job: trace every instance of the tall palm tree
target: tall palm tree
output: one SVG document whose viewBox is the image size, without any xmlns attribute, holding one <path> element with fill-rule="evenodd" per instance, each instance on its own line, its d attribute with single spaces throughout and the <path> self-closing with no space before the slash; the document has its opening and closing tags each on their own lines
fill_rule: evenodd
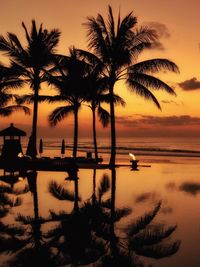
<svg viewBox="0 0 200 267">
<path fill-rule="evenodd" d="M 17 75 L 15 75 L 11 69 L 1 64 L 0 65 L 0 116 L 2 116 L 6 117 L 10 115 L 14 112 L 18 110 L 20 111 L 20 110 L 24 111 L 25 114 L 30 114 L 30 109 L 25 106 L 24 106 L 17 104 L 11 104 L 10 106 L 10 102 L 14 102 L 12 101 L 15 100 L 16 95 L 10 92 L 10 89 L 16 89 L 22 86 L 23 81 L 19 79 Z"/>
<path fill-rule="evenodd" d="M 4 38 L 1 34 L 0 39 L 0 51 L 4 51 L 6 55 L 8 55 L 11 61 L 11 68 L 15 69 L 16 72 L 23 82 L 29 84 L 34 93 L 33 119 L 32 124 L 32 131 L 30 140 L 28 148 L 30 148 L 27 154 L 28 154 L 34 158 L 37 154 L 36 142 L 37 136 L 37 128 L 38 106 L 38 99 L 39 91 L 41 84 L 44 80 L 44 75 L 46 71 L 52 62 L 52 54 L 54 53 L 54 49 L 58 43 L 60 34 L 59 30 L 55 29 L 49 31 L 43 28 L 42 23 L 39 28 L 37 28 L 35 20 L 32 20 L 32 25 L 30 33 L 28 31 L 24 23 L 22 21 L 22 26 L 24 30 L 27 44 L 26 46 L 23 46 L 16 35 L 12 33 L 8 32 L 7 34 L 7 38 Z"/>
<path fill-rule="evenodd" d="M 111 152 L 110 165 L 115 165 L 116 150 L 115 112 L 113 95 L 116 82 L 124 80 L 128 86 L 132 91 L 148 100 L 151 100 L 159 109 L 160 107 L 159 102 L 149 89 L 162 89 L 169 93 L 174 95 L 175 93 L 171 87 L 159 79 L 151 75 L 152 74 L 162 70 L 167 70 L 175 72 L 178 72 L 178 68 L 176 64 L 169 60 L 161 58 L 147 60 L 138 62 L 138 57 L 146 48 L 150 48 L 152 43 L 158 39 L 154 31 L 146 27 L 140 28 L 136 28 L 137 23 L 137 19 L 131 12 L 122 19 L 119 13 L 117 23 L 115 22 L 111 6 L 108 6 L 108 20 L 106 21 L 101 14 L 98 14 L 96 18 L 89 16 L 85 25 L 88 31 L 87 33 L 88 39 L 88 46 L 92 51 L 92 53 L 85 51 L 78 51 L 90 62 L 99 66 L 102 74 L 107 80 L 108 87 L 111 98 L 110 105 L 111 127 Z"/>
<path fill-rule="evenodd" d="M 55 85 L 58 92 L 58 96 L 43 96 L 43 101 L 56 102 L 65 102 L 66 104 L 55 109 L 49 116 L 50 125 L 54 126 L 63 119 L 70 114 L 74 114 L 74 134 L 73 153 L 73 157 L 77 157 L 78 135 L 78 113 L 81 107 L 81 104 L 85 101 L 85 97 L 88 87 L 88 77 L 87 79 L 88 71 L 87 72 L 88 66 L 84 61 L 78 59 L 78 55 L 75 48 L 70 48 L 70 56 L 65 56 L 57 57 L 56 64 L 57 75 L 47 75 L 48 83 Z"/>
<path fill-rule="evenodd" d="M 110 116 L 108 111 L 102 107 L 103 102 L 104 103 L 110 103 L 110 95 L 107 91 L 107 87 L 105 79 L 98 75 L 100 74 L 99 69 L 97 66 L 90 65 L 90 67 L 88 70 L 88 86 L 85 98 L 86 101 L 90 103 L 89 106 L 92 112 L 92 120 L 93 138 L 94 146 L 95 158 L 98 163 L 98 150 L 97 146 L 96 129 L 96 112 L 97 114 L 100 122 L 102 123 L 103 127 L 106 127 L 109 123 Z M 113 95 L 115 104 L 119 104 L 123 106 L 125 106 L 125 102 L 122 98 L 117 95 Z"/>
</svg>

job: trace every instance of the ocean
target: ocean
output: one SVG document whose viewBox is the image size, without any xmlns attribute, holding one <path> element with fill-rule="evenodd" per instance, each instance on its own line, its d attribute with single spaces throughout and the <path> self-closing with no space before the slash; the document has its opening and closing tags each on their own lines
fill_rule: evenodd
<svg viewBox="0 0 200 267">
<path fill-rule="evenodd" d="M 123 163 L 130 159 L 129 153 L 133 154 L 140 159 L 141 157 L 145 161 L 152 160 L 156 157 L 163 158 L 161 157 L 169 158 L 171 161 L 174 157 L 178 157 L 200 158 L 200 138 L 186 138 L 168 137 L 170 138 L 162 137 L 149 137 L 141 138 L 135 137 L 133 138 L 117 138 L 117 160 L 121 163 Z M 61 144 L 62 140 L 57 138 L 43 138 L 43 156 L 60 156 L 61 150 Z M 98 146 L 99 156 L 102 156 L 104 160 L 108 161 L 110 152 L 110 142 L 109 138 L 98 138 Z M 89 152 L 93 152 L 93 144 L 92 139 L 84 138 L 80 138 L 78 144 L 78 155 L 82 156 Z M 73 144 L 73 140 L 71 139 L 69 140 L 65 139 L 66 152 L 66 156 L 71 156 Z M 24 139 L 22 142 L 23 150 L 25 151 L 28 139 Z M 38 141 L 38 148 L 39 146 L 39 139 Z"/>
<path fill-rule="evenodd" d="M 108 203 L 112 198 L 117 210 L 131 210 L 127 214 L 122 212 L 121 220 L 115 222 L 115 233 L 120 244 L 126 249 L 127 236 L 124 236 L 123 230 L 133 222 L 137 223 L 139 219 L 152 212 L 160 202 L 160 207 L 151 223 L 138 233 L 136 240 L 140 240 L 142 233 L 145 238 L 154 229 L 158 235 L 166 229 L 173 229 L 170 236 L 165 236 L 158 245 L 164 252 L 178 244 L 177 252 L 160 259 L 155 259 L 150 257 L 136 256 L 145 266 L 164 267 L 200 267 L 199 255 L 200 233 L 200 183 L 199 179 L 200 167 L 199 161 L 200 153 L 200 140 L 196 138 L 117 138 L 117 163 L 131 163 L 129 153 L 133 153 L 140 162 L 137 170 L 132 170 L 131 166 L 123 166 L 116 168 L 115 172 L 109 169 L 79 169 L 78 174 L 79 179 L 69 180 L 67 172 L 61 172 L 39 171 L 34 173 L 36 185 L 31 187 L 30 172 L 13 180 L 6 177 L 2 169 L 0 173 L 1 180 L 0 187 L 13 189 L 18 195 L 13 194 L 7 195 L 16 200 L 19 197 L 18 205 L 11 206 L 7 209 L 8 213 L 0 218 L 0 222 L 10 227 L 14 225 L 22 227 L 23 233 L 19 240 L 29 241 L 23 247 L 24 251 L 34 252 L 35 242 L 39 236 L 44 244 L 49 241 L 46 237 L 50 229 L 54 232 L 55 226 L 63 227 L 66 240 L 70 231 L 70 244 L 74 242 L 80 229 L 75 225 L 74 232 L 66 228 L 61 215 L 66 213 L 71 217 L 74 213 L 75 202 L 59 195 L 68 192 L 71 197 L 76 192 L 79 197 L 78 205 L 81 211 L 87 202 L 93 199 L 94 194 L 99 198 L 99 189 L 102 185 L 103 179 L 108 179 L 107 188 L 102 198 L 104 203 Z M 61 139 L 51 138 L 43 138 L 44 150 L 42 156 L 61 156 Z M 24 258 L 16 257 L 15 253 L 7 251 L 6 243 L 0 247 L 4 253 L 0 253 L 0 267 L 11 267 L 5 261 L 14 260 L 20 262 Z M 105 162 L 109 160 L 109 139 L 98 138 L 99 154 Z M 86 155 L 86 152 L 93 151 L 93 145 L 90 139 L 80 139 L 78 155 Z M 65 140 L 66 148 L 65 156 L 70 156 L 72 152 L 72 140 Z M 57 185 L 58 194 L 53 193 L 50 189 L 53 180 Z M 23 151 L 25 152 L 28 139 L 22 138 Z M 42 223 L 37 221 L 37 217 L 47 219 Z M 56 244 L 52 243 L 52 253 L 54 253 Z M 70 250 L 65 250 L 66 255 L 71 257 Z M 109 206 L 105 206 L 106 212 L 110 214 Z M 28 220 L 27 224 L 23 223 L 24 218 Z M 13 246 L 17 243 L 14 236 Z M 84 266 L 93 267 L 94 263 Z M 51 222 L 53 213 L 55 222 Z M 92 229 L 92 236 L 97 234 Z M 78 235 L 78 240 L 84 239 Z M 25 190 L 20 196 L 19 192 Z"/>
</svg>

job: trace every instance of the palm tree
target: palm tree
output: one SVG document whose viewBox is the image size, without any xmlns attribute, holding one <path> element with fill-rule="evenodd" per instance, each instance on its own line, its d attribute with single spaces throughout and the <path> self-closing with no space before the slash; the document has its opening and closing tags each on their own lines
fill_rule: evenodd
<svg viewBox="0 0 200 267">
<path fill-rule="evenodd" d="M 25 114 L 30 114 L 30 109 L 25 106 L 24 106 L 17 104 L 10 105 L 8 104 L 14 100 L 15 100 L 16 95 L 10 92 L 10 89 L 16 89 L 22 86 L 23 81 L 19 79 L 17 75 L 15 75 L 11 69 L 1 64 L 0 65 L 0 116 L 2 116 L 6 117 L 10 115 L 14 112 L 20 110 L 24 111 Z"/>
<path fill-rule="evenodd" d="M 38 106 L 38 99 L 39 91 L 41 84 L 44 80 L 44 75 L 46 71 L 52 62 L 52 54 L 54 53 L 54 49 L 58 43 L 59 39 L 60 33 L 56 28 L 50 31 L 43 29 L 42 24 L 40 26 L 38 30 L 35 20 L 32 20 L 32 27 L 30 33 L 28 31 L 24 23 L 22 21 L 22 26 L 24 30 L 27 43 L 27 45 L 23 47 L 23 46 L 16 35 L 12 33 L 8 33 L 6 38 L 0 35 L 0 50 L 6 53 L 10 57 L 11 63 L 11 68 L 15 70 L 21 80 L 25 85 L 25 83 L 29 84 L 34 93 L 33 119 L 32 124 L 32 130 L 31 137 L 29 141 L 30 145 L 28 147 L 30 148 L 27 154 L 35 158 L 37 154 L 36 142 L 37 136 L 37 128 Z"/>
<path fill-rule="evenodd" d="M 162 70 L 167 70 L 175 72 L 178 72 L 178 68 L 176 64 L 169 60 L 161 58 L 147 60 L 139 62 L 137 61 L 138 57 L 146 48 L 150 48 L 152 43 L 158 39 L 154 31 L 146 27 L 140 28 L 136 28 L 137 23 L 137 19 L 131 12 L 122 19 L 118 14 L 117 26 L 115 22 L 111 6 L 108 6 L 108 20 L 106 21 L 101 14 L 98 14 L 96 18 L 89 16 L 85 25 L 88 30 L 87 34 L 89 43 L 88 44 L 89 49 L 92 49 L 92 53 L 81 50 L 78 52 L 83 55 L 90 62 L 99 66 L 102 75 L 107 81 L 109 92 L 111 97 L 110 104 L 111 128 L 111 152 L 110 165 L 115 165 L 116 151 L 115 111 L 114 106 L 114 100 L 113 95 L 116 82 L 124 80 L 128 86 L 132 91 L 148 100 L 151 100 L 159 109 L 160 107 L 159 102 L 149 89 L 162 89 L 171 94 L 175 95 L 175 93 L 171 87 L 159 79 L 151 75 L 152 74 Z"/>
<path fill-rule="evenodd" d="M 102 107 L 103 102 L 104 103 L 110 103 L 110 94 L 107 93 L 106 80 L 100 76 L 99 75 L 99 68 L 96 66 L 91 65 L 88 71 L 88 89 L 86 93 L 85 100 L 90 103 L 89 106 L 92 112 L 92 119 L 93 139 L 94 145 L 95 159 L 98 163 L 98 150 L 97 146 L 96 129 L 96 111 L 100 122 L 102 123 L 103 127 L 106 127 L 109 123 L 110 116 L 108 111 Z M 125 106 L 125 102 L 122 98 L 117 95 L 113 95 L 115 104 L 119 104 L 123 106 Z"/>
<path fill-rule="evenodd" d="M 87 79 L 88 71 L 88 65 L 83 62 L 85 61 L 79 60 L 78 55 L 75 48 L 70 48 L 70 56 L 63 56 L 57 57 L 56 63 L 56 67 L 52 71 L 57 71 L 57 75 L 47 75 L 48 83 L 54 85 L 58 91 L 58 95 L 54 96 L 43 96 L 40 101 L 47 101 L 51 103 L 56 102 L 65 102 L 66 104 L 57 108 L 49 115 L 49 119 L 51 126 L 56 126 L 58 122 L 59 122 L 70 114 L 72 113 L 74 116 L 74 134 L 73 153 L 73 157 L 77 157 L 78 135 L 78 113 L 81 107 L 81 104 L 85 101 L 85 97 L 88 87 L 88 77 Z"/>
</svg>

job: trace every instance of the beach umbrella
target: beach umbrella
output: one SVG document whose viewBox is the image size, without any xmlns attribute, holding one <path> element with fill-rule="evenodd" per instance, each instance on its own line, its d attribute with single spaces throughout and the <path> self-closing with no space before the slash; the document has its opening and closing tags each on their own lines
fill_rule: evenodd
<svg viewBox="0 0 200 267">
<path fill-rule="evenodd" d="M 43 152 L 43 141 L 44 140 L 40 139 L 39 147 L 39 151 L 40 155 L 40 157 Z"/>
<path fill-rule="evenodd" d="M 63 138 L 61 147 L 61 151 L 62 157 L 65 153 L 65 142 Z"/>
</svg>

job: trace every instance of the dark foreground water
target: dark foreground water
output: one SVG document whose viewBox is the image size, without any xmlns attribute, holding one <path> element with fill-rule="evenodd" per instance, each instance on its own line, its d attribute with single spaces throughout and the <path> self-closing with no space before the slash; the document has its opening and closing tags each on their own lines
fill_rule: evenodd
<svg viewBox="0 0 200 267">
<path fill-rule="evenodd" d="M 71 175 L 69 180 L 69 174 L 62 172 L 29 172 L 22 177 L 4 177 L 2 172 L 0 187 L 0 266 L 95 266 L 121 266 L 190 267 L 200 267 L 199 253 L 200 249 L 200 171 L 199 159 L 183 157 L 178 158 L 158 157 L 154 156 L 153 160 L 143 155 L 140 159 L 140 163 L 147 162 L 152 167 L 139 167 L 139 171 L 133 171 L 128 167 L 121 167 L 114 170 L 79 170 L 78 174 Z"/>
</svg>

